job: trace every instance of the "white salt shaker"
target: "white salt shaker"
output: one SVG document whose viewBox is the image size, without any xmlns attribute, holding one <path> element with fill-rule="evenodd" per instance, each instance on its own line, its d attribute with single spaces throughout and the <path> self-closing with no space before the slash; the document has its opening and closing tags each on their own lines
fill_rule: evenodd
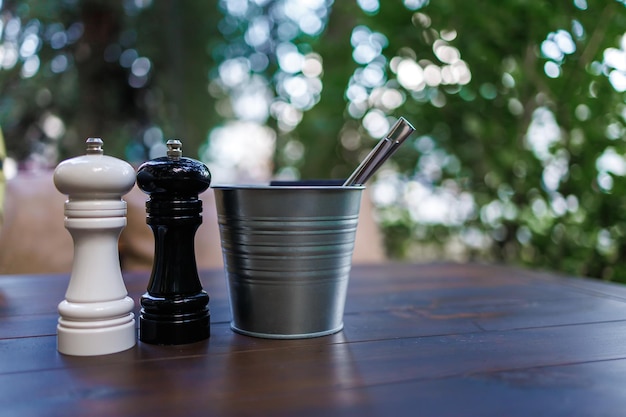
<svg viewBox="0 0 626 417">
<path fill-rule="evenodd" d="M 64 300 L 58 305 L 57 348 L 63 354 L 82 356 L 103 355 L 127 350 L 136 344 L 135 318 L 133 313 L 134 303 L 128 295 L 121 273 L 118 244 L 120 234 L 127 222 L 127 208 L 122 196 L 131 190 L 135 182 L 136 174 L 131 165 L 119 159 L 103 155 L 102 140 L 98 138 L 88 138 L 86 155 L 62 161 L 54 171 L 54 182 L 57 189 L 68 196 L 65 206 L 65 226 L 73 238 L 74 246 L 74 255 L 70 280 Z"/>
</svg>

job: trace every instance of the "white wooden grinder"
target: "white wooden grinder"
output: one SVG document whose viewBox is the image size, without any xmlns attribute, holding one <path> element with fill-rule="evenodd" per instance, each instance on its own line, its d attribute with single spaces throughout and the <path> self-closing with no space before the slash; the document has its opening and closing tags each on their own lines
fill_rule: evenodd
<svg viewBox="0 0 626 417">
<path fill-rule="evenodd" d="M 57 189 L 68 196 L 65 206 L 65 226 L 73 238 L 74 246 L 74 256 L 70 280 L 64 300 L 58 305 L 59 317 L 57 329 L 57 345 L 59 352 L 70 355 L 83 356 L 110 354 L 132 348 L 136 342 L 136 331 L 133 300 L 128 296 L 121 272 L 118 245 L 119 236 L 127 221 L 126 216 L 127 210 L 126 203 L 121 197 L 132 189 L 137 175 L 131 165 L 119 159 L 103 155 L 102 140 L 98 138 L 88 138 L 86 155 L 62 161 L 54 171 L 54 182 Z"/>
</svg>

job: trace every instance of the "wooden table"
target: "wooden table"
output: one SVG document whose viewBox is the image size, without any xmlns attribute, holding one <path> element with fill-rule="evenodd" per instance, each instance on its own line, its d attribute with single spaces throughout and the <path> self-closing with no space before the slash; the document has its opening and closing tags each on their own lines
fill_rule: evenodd
<svg viewBox="0 0 626 417">
<path fill-rule="evenodd" d="M 23 416 L 353 416 L 626 416 L 626 286 L 497 266 L 445 264 L 412 265 L 400 264 L 382 266 L 353 267 L 345 316 L 345 330 L 332 336 L 301 340 L 266 340 L 234 334 L 230 329 L 223 271 L 207 271 L 202 274 L 203 284 L 211 296 L 212 332 L 210 340 L 171 348 L 140 343 L 128 351 L 101 357 L 69 357 L 56 351 L 56 304 L 63 299 L 69 276 L 0 276 L 0 416 Z M 125 274 L 127 287 L 136 304 L 147 284 L 147 274 Z"/>
</svg>

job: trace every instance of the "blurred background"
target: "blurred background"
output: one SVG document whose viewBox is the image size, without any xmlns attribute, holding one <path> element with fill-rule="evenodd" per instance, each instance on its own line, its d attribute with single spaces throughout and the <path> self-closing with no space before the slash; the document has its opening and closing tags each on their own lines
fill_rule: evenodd
<svg viewBox="0 0 626 417">
<path fill-rule="evenodd" d="M 0 0 L 0 122 L 5 144 L 4 175 L 9 178 L 27 171 L 53 169 L 60 160 L 82 154 L 86 137 L 103 137 L 106 152 L 135 164 L 164 154 L 166 139 L 182 139 L 185 155 L 205 161 L 213 175 L 213 183 L 265 181 L 270 178 L 291 179 L 345 178 L 401 115 L 413 123 L 417 130 L 368 185 L 389 258 L 399 260 L 470 260 L 520 264 L 626 283 L 626 2 L 622 0 L 587 1 L 453 0 L 222 0 L 200 1 L 148 0 Z"/>
</svg>

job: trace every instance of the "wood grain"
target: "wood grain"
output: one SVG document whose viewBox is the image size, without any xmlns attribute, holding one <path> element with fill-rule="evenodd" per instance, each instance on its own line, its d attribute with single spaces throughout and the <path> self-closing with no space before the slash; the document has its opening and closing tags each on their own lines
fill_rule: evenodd
<svg viewBox="0 0 626 417">
<path fill-rule="evenodd" d="M 619 285 L 497 265 L 455 264 L 394 264 L 381 266 L 360 266 L 353 268 L 342 332 L 326 337 L 298 340 L 267 340 L 238 335 L 229 329 L 229 308 L 222 270 L 202 271 L 202 283 L 211 296 L 212 334 L 209 340 L 183 346 L 155 346 L 139 342 L 133 349 L 112 355 L 82 358 L 60 355 L 56 350 L 56 304 L 63 298 L 68 276 L 0 276 L 0 415 L 33 416 L 166 416 L 171 415 L 200 416 L 334 416 L 422 416 L 623 416 L 626 399 L 622 387 L 626 385 L 626 290 Z M 136 301 L 145 290 L 148 273 L 134 273 L 125 275 L 128 292 Z"/>
</svg>

